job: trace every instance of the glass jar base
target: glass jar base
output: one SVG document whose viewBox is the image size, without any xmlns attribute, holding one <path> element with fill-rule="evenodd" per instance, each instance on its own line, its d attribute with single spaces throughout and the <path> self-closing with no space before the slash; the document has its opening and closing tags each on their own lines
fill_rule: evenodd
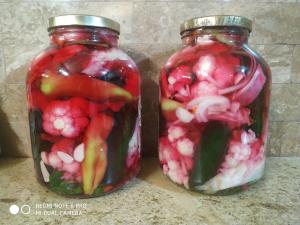
<svg viewBox="0 0 300 225">
<path fill-rule="evenodd" d="M 197 192 L 208 195 L 223 196 L 235 194 L 237 194 L 244 191 L 248 190 L 250 186 L 254 185 L 256 183 L 262 179 L 263 178 L 260 178 L 246 183 L 245 184 L 221 190 L 218 191 L 213 193 L 204 191 L 193 190 L 191 191 Z"/>
<path fill-rule="evenodd" d="M 96 189 L 93 194 L 89 195 L 83 194 L 82 191 L 77 193 L 76 194 L 76 190 L 68 190 L 71 191 L 67 193 L 63 191 L 56 189 L 58 188 L 52 187 L 47 183 L 43 182 L 41 179 L 37 178 L 38 182 L 43 186 L 47 188 L 50 191 L 57 194 L 68 198 L 79 199 L 84 199 L 100 197 L 111 193 L 119 190 L 123 187 L 139 174 L 140 170 L 140 167 L 135 170 L 136 171 L 131 171 L 131 173 L 122 180 L 117 183 L 118 184 L 110 185 L 101 185 L 100 183 Z"/>
<path fill-rule="evenodd" d="M 263 179 L 263 176 L 254 180 L 248 182 L 244 184 L 237 186 L 228 188 L 214 192 L 211 192 L 203 190 L 192 188 L 194 189 L 187 188 L 182 185 L 175 183 L 167 176 L 165 175 L 170 181 L 179 187 L 182 188 L 182 187 L 187 190 L 191 192 L 196 193 L 207 195 L 218 196 L 225 196 L 230 195 L 237 194 L 244 191 L 248 190 L 250 186 L 251 186 Z"/>
</svg>

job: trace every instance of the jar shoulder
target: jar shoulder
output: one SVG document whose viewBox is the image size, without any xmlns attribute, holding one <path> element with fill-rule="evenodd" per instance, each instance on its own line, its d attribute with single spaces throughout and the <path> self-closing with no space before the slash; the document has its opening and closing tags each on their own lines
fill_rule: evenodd
<svg viewBox="0 0 300 225">
<path fill-rule="evenodd" d="M 39 77 L 46 71 L 51 71 L 55 73 L 60 73 L 63 75 L 69 75 L 81 73 L 89 76 L 96 77 L 106 73 L 111 70 L 118 70 L 119 73 L 130 71 L 139 75 L 138 69 L 135 63 L 127 53 L 120 48 L 116 47 L 108 47 L 100 45 L 71 44 L 63 46 L 51 45 L 45 49 L 32 60 L 28 71 L 27 80 Z"/>
<path fill-rule="evenodd" d="M 199 61 L 201 57 L 206 56 L 211 56 L 210 59 L 216 59 L 217 62 L 219 58 L 229 59 L 229 61 L 235 61 L 234 58 L 239 58 L 240 65 L 247 67 L 251 67 L 250 58 L 256 64 L 258 64 L 262 66 L 267 74 L 270 74 L 270 67 L 262 56 L 254 49 L 246 43 L 242 45 L 230 45 L 222 43 L 217 42 L 213 43 L 207 43 L 201 44 L 187 45 L 183 46 L 171 55 L 168 59 L 164 66 L 165 69 L 172 69 L 176 67 L 181 64 L 187 64 L 191 65 L 195 64 Z"/>
<path fill-rule="evenodd" d="M 271 80 L 271 70 L 269 65 L 261 54 L 249 45 L 247 44 L 246 43 L 243 47 L 243 50 L 254 56 L 254 60 L 255 59 L 257 64 L 259 64 L 262 68 L 264 72 L 264 74 L 269 78 L 267 79 Z"/>
</svg>

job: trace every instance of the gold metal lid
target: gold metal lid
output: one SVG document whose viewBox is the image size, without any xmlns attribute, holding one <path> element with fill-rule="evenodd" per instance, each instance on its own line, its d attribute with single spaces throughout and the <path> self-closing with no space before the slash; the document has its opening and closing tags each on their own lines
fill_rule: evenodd
<svg viewBox="0 0 300 225">
<path fill-rule="evenodd" d="M 241 16 L 227 15 L 216 15 L 214 16 L 210 16 L 194 18 L 187 20 L 181 24 L 180 29 L 180 34 L 187 30 L 204 27 L 223 26 L 234 26 L 241 27 L 247 29 L 251 32 L 252 28 L 252 21 L 246 18 Z"/>
<path fill-rule="evenodd" d="M 86 15 L 60 15 L 62 16 L 57 16 L 49 18 L 48 23 L 48 31 L 53 28 L 63 26 L 70 26 L 74 25 L 83 26 L 88 26 L 106 28 L 113 30 L 119 33 L 120 33 L 120 24 L 115 21 L 108 18 L 98 16 Z"/>
</svg>

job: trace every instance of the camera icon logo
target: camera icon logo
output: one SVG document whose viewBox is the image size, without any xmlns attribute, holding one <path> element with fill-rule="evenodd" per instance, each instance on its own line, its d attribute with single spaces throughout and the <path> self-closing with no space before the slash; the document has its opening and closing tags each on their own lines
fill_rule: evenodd
<svg viewBox="0 0 300 225">
<path fill-rule="evenodd" d="M 19 206 L 15 205 L 11 205 L 9 209 L 10 213 L 14 215 L 18 214 L 20 209 Z"/>
<path fill-rule="evenodd" d="M 10 206 L 9 210 L 11 214 L 15 215 L 19 213 L 20 212 L 25 215 L 30 214 L 31 210 L 31 207 L 28 205 L 23 205 L 20 207 L 17 205 L 14 204 Z"/>
</svg>

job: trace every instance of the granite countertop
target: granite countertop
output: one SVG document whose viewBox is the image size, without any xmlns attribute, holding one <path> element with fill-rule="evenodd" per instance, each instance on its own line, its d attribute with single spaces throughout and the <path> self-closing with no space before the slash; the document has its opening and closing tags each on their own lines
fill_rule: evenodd
<svg viewBox="0 0 300 225">
<path fill-rule="evenodd" d="M 43 224 L 47 225 L 70 224 L 74 225 L 83 224 L 173 224 L 254 225 L 300 225 L 300 158 L 294 157 L 288 158 L 282 157 L 274 158 L 270 157 L 267 161 L 265 178 L 253 186 L 250 190 L 229 196 L 208 196 L 190 192 L 183 189 L 170 182 L 161 172 L 156 160 L 152 158 L 144 159 L 142 172 L 139 177 L 135 179 L 120 190 L 106 196 L 92 199 L 72 199 L 60 196 L 49 191 L 38 183 L 34 176 L 33 163 L 31 158 L 19 159 L 0 159 L 0 224 L 10 225 L 21 224 Z M 26 215 L 20 212 L 14 215 L 9 212 L 9 207 L 14 204 L 19 206 Z"/>
</svg>

